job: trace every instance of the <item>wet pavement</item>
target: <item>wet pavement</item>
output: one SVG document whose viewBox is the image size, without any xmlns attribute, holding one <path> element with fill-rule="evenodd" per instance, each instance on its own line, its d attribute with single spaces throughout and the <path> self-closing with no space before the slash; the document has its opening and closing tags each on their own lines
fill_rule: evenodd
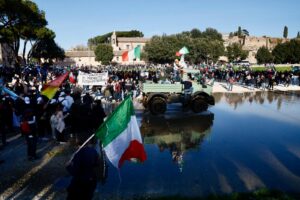
<svg viewBox="0 0 300 200">
<path fill-rule="evenodd" d="M 220 194 L 253 190 L 264 187 L 292 192 L 300 192 L 300 92 L 270 92 L 248 93 L 235 94 L 214 93 L 216 104 L 205 113 L 197 114 L 181 111 L 181 107 L 177 105 L 170 106 L 164 116 L 154 117 L 141 111 L 136 112 L 138 120 L 140 124 L 148 159 L 144 164 L 126 163 L 119 171 L 108 164 L 107 178 L 104 184 L 99 184 L 94 199 L 121 199 L 141 196 L 146 197 L 171 195 L 192 196 L 205 196 L 209 194 Z M 69 178 L 64 166 L 74 150 L 74 146 L 66 145 L 59 145 L 50 141 L 40 141 L 39 146 L 41 159 L 32 163 L 26 160 L 25 142 L 23 138 L 18 137 L 10 141 L 9 145 L 0 152 L 0 159 L 5 159 L 5 163 L 0 165 L 0 199 L 64 199 Z"/>
</svg>

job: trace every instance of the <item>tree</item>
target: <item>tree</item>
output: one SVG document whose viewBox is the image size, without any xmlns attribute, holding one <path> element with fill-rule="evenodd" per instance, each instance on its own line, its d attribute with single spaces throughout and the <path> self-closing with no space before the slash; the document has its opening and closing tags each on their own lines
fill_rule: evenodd
<svg viewBox="0 0 300 200">
<path fill-rule="evenodd" d="M 239 60 L 243 60 L 247 58 L 248 54 L 248 51 L 242 49 L 242 45 L 241 45 L 237 43 L 234 43 L 226 47 L 226 55 L 228 58 L 230 62 Z"/>
<path fill-rule="evenodd" d="M 242 30 L 242 35 L 245 36 L 249 36 L 249 31 L 245 29 Z"/>
<path fill-rule="evenodd" d="M 286 38 L 288 37 L 288 27 L 286 26 L 285 25 L 283 33 L 283 37 Z"/>
<path fill-rule="evenodd" d="M 274 62 L 279 64 L 286 63 L 299 63 L 300 61 L 300 41 L 295 39 L 288 42 L 279 44 L 273 49 L 272 54 L 274 57 Z"/>
<path fill-rule="evenodd" d="M 300 38 L 300 32 L 297 33 L 297 38 Z"/>
<path fill-rule="evenodd" d="M 33 40 L 36 36 L 35 34 L 37 29 L 41 28 L 47 25 L 47 22 L 45 18 L 45 13 L 39 9 L 37 5 L 33 2 L 28 0 L 0 0 L 0 42 L 5 43 L 10 47 L 14 55 L 16 63 L 18 63 L 18 54 L 20 46 L 20 40 L 23 39 L 24 41 L 23 58 L 26 50 L 26 45 L 29 40 Z"/>
<path fill-rule="evenodd" d="M 47 28 L 42 28 L 38 30 L 37 30 L 36 34 L 37 38 L 31 49 L 28 54 L 28 58 L 30 59 L 34 58 L 39 60 L 42 58 L 46 60 L 59 59 L 64 59 L 65 55 L 65 53 L 63 49 L 57 45 L 54 39 L 55 39 L 55 33 L 51 30 Z"/>
<path fill-rule="evenodd" d="M 240 26 L 238 27 L 237 36 L 240 37 L 242 36 L 242 30 Z"/>
<path fill-rule="evenodd" d="M 63 49 L 57 45 L 53 38 L 48 40 L 40 40 L 37 42 L 35 44 L 31 49 L 30 58 L 35 58 L 39 60 L 42 58 L 50 61 L 53 59 L 59 59 L 63 60 L 65 57 L 65 53 Z"/>
<path fill-rule="evenodd" d="M 273 62 L 273 56 L 267 48 L 263 46 L 264 47 L 259 48 L 256 55 L 257 62 L 260 64 L 264 64 Z"/>
<path fill-rule="evenodd" d="M 191 37 L 194 38 L 201 38 L 202 36 L 202 34 L 200 30 L 196 28 L 195 28 L 191 30 L 190 33 Z"/>
<path fill-rule="evenodd" d="M 94 52 L 96 57 L 95 61 L 101 61 L 102 64 L 105 65 L 109 64 L 112 60 L 113 58 L 113 49 L 111 45 L 105 44 L 99 44 L 96 48 Z"/>
<path fill-rule="evenodd" d="M 100 35 L 93 38 L 90 38 L 88 41 L 88 45 L 89 47 L 96 46 L 99 44 L 108 43 L 110 42 L 110 37 L 112 36 L 113 32 L 110 32 L 103 35 Z M 137 30 L 133 30 L 129 31 L 117 31 L 116 34 L 117 37 L 143 37 L 144 35 L 143 33 Z"/>
<path fill-rule="evenodd" d="M 222 36 L 214 29 L 208 29 L 201 34 L 199 34 L 200 30 L 194 29 L 189 32 L 187 31 L 178 34 L 172 35 L 154 36 L 146 45 L 144 49 L 144 55 L 148 61 L 155 63 L 169 63 L 173 62 L 177 58 L 175 54 L 180 49 L 185 46 L 189 49 L 190 53 L 185 56 L 185 60 L 189 61 L 191 63 L 198 63 L 204 61 L 217 61 L 220 55 L 224 55 L 224 49 L 223 42 L 221 38 Z"/>
<path fill-rule="evenodd" d="M 202 31 L 202 38 L 210 38 L 208 39 L 223 41 L 222 36 L 221 32 L 220 34 L 216 29 L 211 28 L 207 28 L 203 33 Z"/>
</svg>

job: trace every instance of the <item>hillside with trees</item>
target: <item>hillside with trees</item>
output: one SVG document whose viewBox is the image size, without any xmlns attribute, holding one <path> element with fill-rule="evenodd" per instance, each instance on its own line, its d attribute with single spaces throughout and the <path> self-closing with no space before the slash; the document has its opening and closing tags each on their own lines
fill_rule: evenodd
<svg viewBox="0 0 300 200">
<path fill-rule="evenodd" d="M 107 43 L 111 42 L 110 41 L 110 38 L 113 33 L 114 32 L 110 32 L 108 33 L 91 38 L 88 41 L 88 46 L 91 47 L 95 47 L 100 44 Z M 143 37 L 144 35 L 143 33 L 137 30 L 133 30 L 129 31 L 117 31 L 116 34 L 117 37 Z"/>
<path fill-rule="evenodd" d="M 218 60 L 219 56 L 224 55 L 224 48 L 223 44 L 222 35 L 216 29 L 208 28 L 202 32 L 198 29 L 194 29 L 177 34 L 171 35 L 153 36 L 150 41 L 146 45 L 142 57 L 151 62 L 156 63 L 169 63 L 174 61 L 178 57 L 174 54 L 185 45 L 188 48 L 190 52 L 185 58 L 188 62 L 195 63 L 199 63 L 203 61 L 211 61 L 215 62 Z"/>
</svg>

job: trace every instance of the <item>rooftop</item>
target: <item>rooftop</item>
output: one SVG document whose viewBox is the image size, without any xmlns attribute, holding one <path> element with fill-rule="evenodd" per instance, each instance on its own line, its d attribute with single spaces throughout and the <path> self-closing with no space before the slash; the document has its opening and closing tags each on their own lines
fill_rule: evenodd
<svg viewBox="0 0 300 200">
<path fill-rule="evenodd" d="M 137 42 L 144 43 L 150 41 L 150 38 L 136 37 L 117 37 L 118 42 L 134 42 L 139 43 Z"/>
<path fill-rule="evenodd" d="M 66 51 L 66 57 L 95 57 L 94 51 Z"/>
</svg>

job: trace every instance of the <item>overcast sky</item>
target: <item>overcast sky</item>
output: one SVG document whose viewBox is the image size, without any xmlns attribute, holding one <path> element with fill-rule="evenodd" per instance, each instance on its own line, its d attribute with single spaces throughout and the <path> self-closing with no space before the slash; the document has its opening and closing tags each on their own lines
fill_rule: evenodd
<svg viewBox="0 0 300 200">
<path fill-rule="evenodd" d="M 208 27 L 215 28 L 222 33 L 228 33 L 237 30 L 238 25 L 248 30 L 251 35 L 260 36 L 264 35 L 278 37 L 282 37 L 283 33 L 283 29 L 285 25 L 289 28 L 289 37 L 295 37 L 300 29 L 300 0 L 195 0 L 93 0 L 33 0 L 38 4 L 39 8 L 45 11 L 48 22 L 48 27 L 55 31 L 57 43 L 65 49 L 69 49 L 74 46 L 82 44 L 86 45 L 89 38 L 115 30 L 129 30 L 136 29 L 142 31 L 146 37 L 150 37 L 154 35 L 171 34 L 189 30 L 196 28 L 203 30 Z"/>
</svg>

